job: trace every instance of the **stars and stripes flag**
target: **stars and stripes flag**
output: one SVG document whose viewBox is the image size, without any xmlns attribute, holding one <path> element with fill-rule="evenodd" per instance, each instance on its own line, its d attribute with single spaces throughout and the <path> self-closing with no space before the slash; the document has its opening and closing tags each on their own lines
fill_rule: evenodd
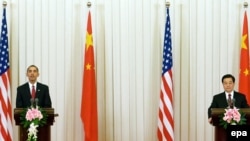
<svg viewBox="0 0 250 141">
<path fill-rule="evenodd" d="M 169 11 L 169 7 L 167 7 L 166 16 L 165 30 L 164 39 L 163 55 L 162 66 L 161 86 L 160 97 L 159 111 L 158 120 L 158 128 L 157 132 L 158 140 L 161 141 L 173 141 L 174 139 L 174 130 L 173 109 L 173 93 L 172 68 L 173 64 L 172 53 L 171 32 L 170 20 Z"/>
<path fill-rule="evenodd" d="M 6 8 L 4 7 L 3 11 L 2 24 L 1 28 L 0 47 L 0 140 L 3 141 L 12 141 L 13 137 L 12 134 L 12 111 L 10 93 L 10 71 L 9 67 L 10 67 L 9 61 L 9 57 L 8 38 L 7 22 L 6 17 Z"/>
<path fill-rule="evenodd" d="M 245 10 L 244 14 L 243 25 L 242 37 L 241 41 L 240 58 L 240 65 L 239 82 L 239 92 L 240 92 L 246 95 L 246 97 L 249 105 L 250 99 L 250 80 L 249 63 L 249 45 L 248 28 L 248 22 L 247 13 Z"/>
<path fill-rule="evenodd" d="M 95 73 L 94 52 L 93 41 L 92 30 L 91 19 L 91 15 L 90 10 L 88 14 L 87 28 L 86 37 L 85 50 L 84 71 L 83 77 L 82 92 L 81 114 L 81 117 L 83 124 L 85 136 L 85 141 L 97 141 L 98 139 L 98 129 L 97 108 L 97 101 L 96 82 Z"/>
</svg>

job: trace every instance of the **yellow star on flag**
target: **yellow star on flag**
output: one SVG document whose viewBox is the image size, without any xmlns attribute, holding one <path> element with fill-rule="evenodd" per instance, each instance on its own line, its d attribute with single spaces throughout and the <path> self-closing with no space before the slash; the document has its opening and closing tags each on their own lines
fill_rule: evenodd
<svg viewBox="0 0 250 141">
<path fill-rule="evenodd" d="M 242 35 L 241 46 L 242 49 L 247 49 L 247 44 L 246 46 L 245 42 L 247 38 L 247 34 L 246 33 L 243 37 Z"/>
<path fill-rule="evenodd" d="M 91 70 L 91 65 L 88 63 L 86 66 L 86 70 Z"/>
<path fill-rule="evenodd" d="M 87 33 L 86 36 L 86 45 L 87 51 L 89 47 L 93 45 L 92 38 L 92 34 Z"/>
<path fill-rule="evenodd" d="M 248 68 L 247 70 L 246 68 L 244 72 L 245 76 L 248 76 L 249 72 Z"/>
</svg>

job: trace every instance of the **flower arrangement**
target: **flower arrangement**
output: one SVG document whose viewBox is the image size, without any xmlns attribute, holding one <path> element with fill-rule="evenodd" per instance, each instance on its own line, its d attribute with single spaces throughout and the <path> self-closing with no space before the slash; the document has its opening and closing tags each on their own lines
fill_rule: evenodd
<svg viewBox="0 0 250 141">
<path fill-rule="evenodd" d="M 41 126 L 45 125 L 47 120 L 47 116 L 46 112 L 42 110 L 42 109 L 37 106 L 36 107 L 32 107 L 28 108 L 22 113 L 21 114 L 21 124 L 22 124 L 24 128 L 28 128 L 28 137 L 27 141 L 37 141 L 37 132 L 38 132 L 37 128 L 40 126 Z"/>
<path fill-rule="evenodd" d="M 245 114 L 239 111 L 239 108 L 238 110 L 235 106 L 234 108 L 231 108 L 225 109 L 225 113 L 221 116 L 220 121 L 220 125 L 223 126 L 224 129 L 226 129 L 228 125 L 242 125 L 246 124 L 246 121 Z"/>
</svg>

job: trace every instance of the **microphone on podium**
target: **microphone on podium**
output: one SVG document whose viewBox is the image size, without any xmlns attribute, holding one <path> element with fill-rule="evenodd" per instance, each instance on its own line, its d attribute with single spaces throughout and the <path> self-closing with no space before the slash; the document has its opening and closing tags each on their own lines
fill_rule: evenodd
<svg viewBox="0 0 250 141">
<path fill-rule="evenodd" d="M 38 105 L 39 99 L 38 98 L 34 98 L 36 99 L 32 98 L 30 99 L 31 105 L 31 107 L 37 108 L 36 107 L 40 105 Z"/>
<path fill-rule="evenodd" d="M 37 98 L 35 98 L 35 106 L 39 106 L 38 103 L 39 99 Z"/>
<path fill-rule="evenodd" d="M 34 103 L 34 99 L 32 98 L 30 99 L 31 107 L 33 107 Z"/>
<path fill-rule="evenodd" d="M 235 106 L 235 99 L 228 99 L 227 103 L 228 101 L 228 108 L 234 108 Z"/>
</svg>

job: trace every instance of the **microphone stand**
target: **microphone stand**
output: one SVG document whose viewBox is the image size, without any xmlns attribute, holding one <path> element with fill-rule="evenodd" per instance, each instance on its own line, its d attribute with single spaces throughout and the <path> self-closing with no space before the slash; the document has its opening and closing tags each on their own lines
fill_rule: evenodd
<svg viewBox="0 0 250 141">
<path fill-rule="evenodd" d="M 36 99 L 32 98 L 30 99 L 31 105 L 30 107 L 33 108 L 31 107 L 36 108 L 40 107 L 38 105 L 38 100 L 39 102 L 38 98 L 34 98 Z"/>
<path fill-rule="evenodd" d="M 235 99 L 231 99 L 233 100 L 228 100 L 228 108 L 229 108 L 233 109 L 235 104 Z"/>
</svg>

